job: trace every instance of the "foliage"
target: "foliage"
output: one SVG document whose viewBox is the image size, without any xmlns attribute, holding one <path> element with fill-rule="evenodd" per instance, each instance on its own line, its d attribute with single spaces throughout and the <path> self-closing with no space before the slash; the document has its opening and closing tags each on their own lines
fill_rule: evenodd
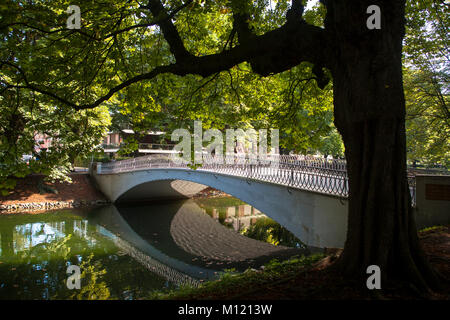
<svg viewBox="0 0 450 320">
<path fill-rule="evenodd" d="M 103 275 L 107 273 L 106 269 L 102 269 L 101 261 L 92 261 L 94 256 L 92 252 L 91 254 L 84 259 L 81 263 L 79 267 L 82 272 L 80 276 L 82 283 L 81 288 L 79 292 L 73 294 L 71 298 L 79 300 L 105 300 L 110 298 L 110 293 L 109 289 L 104 281 L 100 281 Z"/>
<path fill-rule="evenodd" d="M 284 228 L 279 224 L 275 221 L 269 218 L 261 218 L 256 221 L 256 223 L 242 230 L 240 233 L 250 238 L 270 243 L 274 245 L 282 245 L 286 246 L 295 247 L 303 246 L 302 242 L 298 239 L 290 232 Z"/>
<path fill-rule="evenodd" d="M 81 105 L 91 103 L 109 91 L 113 87 L 136 76 L 150 72 L 153 68 L 174 62 L 171 51 L 159 28 L 155 26 L 147 8 L 136 3 L 114 0 L 105 4 L 87 0 L 82 3 L 82 31 L 65 29 L 69 0 L 47 1 L 43 0 L 33 1 L 8 0 L 0 7 L 2 44 L 1 67 L 2 105 L 10 105 L 20 97 L 22 104 L 34 103 L 54 106 L 61 110 L 61 100 Z M 204 127 L 223 129 L 232 124 L 245 129 L 275 127 L 281 130 L 281 148 L 306 153 L 318 151 L 342 156 L 342 145 L 333 125 L 331 84 L 324 90 L 318 89 L 310 64 L 304 63 L 288 71 L 262 78 L 252 72 L 248 63 L 242 63 L 227 70 L 204 78 L 193 75 L 179 76 L 167 74 L 126 86 L 107 102 L 113 116 L 114 127 L 127 126 L 136 132 L 124 145 L 123 155 L 136 150 L 138 137 L 152 128 L 170 132 L 174 128 L 191 126 L 192 120 L 202 120 Z M 414 90 L 418 83 L 428 84 L 427 94 L 436 101 L 426 108 L 435 108 L 437 112 L 417 113 L 417 104 L 408 106 L 409 112 L 415 119 L 408 122 L 409 159 L 418 159 L 428 162 L 446 162 L 444 146 L 448 145 L 448 129 L 441 132 L 431 129 L 426 133 L 421 129 L 439 127 L 438 121 L 428 119 L 428 115 L 440 113 L 441 121 L 448 128 L 448 62 L 448 4 L 434 0 L 408 0 L 407 5 L 407 31 L 405 39 L 405 60 L 415 71 L 420 70 L 419 81 L 405 81 L 407 101 L 416 101 Z M 285 24 L 290 1 L 256 1 L 247 6 L 238 1 L 223 2 L 195 0 L 176 14 L 177 28 L 189 52 L 201 55 L 216 53 L 218 48 L 230 48 L 239 41 L 233 32 L 233 12 L 247 11 L 251 18 L 248 22 L 252 31 L 259 35 Z M 318 3 L 312 9 L 305 12 L 304 19 L 310 24 L 323 27 L 326 11 L 324 6 Z M 23 121 L 19 115 L 13 114 L 17 118 L 8 124 L 11 131 L 20 132 Z M 15 163 L 13 171 L 20 175 L 28 173 L 23 164 Z M 165 2 L 167 8 L 177 8 L 183 4 L 176 0 Z M 3 189 L 13 186 L 13 181 L 2 177 Z M 14 158 L 4 155 L 7 164 L 14 162 Z M 25 150 L 29 142 L 19 141 Z M 67 167 L 70 156 L 60 167 Z"/>
<path fill-rule="evenodd" d="M 41 91 L 49 91 L 66 101 L 76 101 L 79 105 L 90 103 L 121 82 L 149 71 L 154 67 L 172 62 L 170 50 L 159 29 L 151 25 L 152 17 L 147 16 L 147 10 L 137 4 L 116 0 L 103 4 L 87 1 L 82 3 L 82 31 L 78 32 L 64 28 L 68 15 L 64 12 L 71 1 L 55 0 L 50 5 L 44 0 L 35 1 L 31 4 L 25 1 L 9 0 L 0 9 L 0 15 L 5 18 L 0 25 L 0 34 L 4 39 L 4 54 L 0 59 L 7 62 L 0 70 L 3 86 L 30 85 L 37 87 Z M 120 154 L 129 154 L 138 149 L 137 141 L 147 130 L 156 129 L 169 132 L 178 127 L 190 128 L 193 120 L 201 120 L 205 129 L 211 128 L 224 129 L 233 126 L 241 128 L 279 128 L 281 133 L 280 143 L 283 148 L 300 152 L 314 152 L 323 142 L 323 137 L 329 133 L 332 127 L 332 95 L 331 86 L 322 92 L 315 83 L 310 64 L 305 63 L 286 72 L 263 78 L 253 73 L 248 63 L 242 63 L 227 71 L 221 72 L 203 79 L 199 76 L 189 75 L 182 77 L 171 74 L 163 74 L 155 78 L 127 86 L 107 102 L 113 118 L 113 128 L 127 127 L 133 129 L 136 134 L 126 140 Z M 177 13 L 176 21 L 180 34 L 186 41 L 187 49 L 201 55 L 214 53 L 219 48 L 235 45 L 238 39 L 230 36 L 232 17 L 229 6 L 219 1 L 194 1 L 187 9 Z M 289 1 L 278 1 L 268 8 L 266 1 L 258 1 L 252 8 L 251 26 L 258 35 L 279 26 L 285 22 L 285 14 L 289 7 Z M 318 4 L 315 9 L 305 12 L 305 20 L 316 25 L 323 25 L 324 7 Z M 61 101 L 48 94 L 27 93 L 47 104 L 62 110 Z M 166 6 L 173 9 L 180 5 L 180 1 L 167 1 Z M 136 28 L 132 26 L 148 23 L 150 27 Z M 69 160 L 61 165 L 67 167 Z"/>
<path fill-rule="evenodd" d="M 15 1 L 8 1 L 0 6 L 1 21 L 0 26 L 1 47 L 0 55 L 0 190 L 4 195 L 15 186 L 15 178 L 23 177 L 31 173 L 44 173 L 50 181 L 61 180 L 70 181 L 67 175 L 71 169 L 76 157 L 86 157 L 101 140 L 107 131 L 110 121 L 108 108 L 104 106 L 88 110 L 77 111 L 49 98 L 44 94 L 24 89 L 21 84 L 42 81 L 47 83 L 52 89 L 67 91 L 71 88 L 60 89 L 66 75 L 56 70 L 52 70 L 53 65 L 64 65 L 70 69 L 69 57 L 63 58 L 61 50 L 50 45 L 51 41 L 37 31 L 55 23 L 55 17 L 62 14 L 61 5 L 68 4 L 63 1 L 55 1 L 55 6 L 50 10 L 47 1 L 38 1 L 34 4 Z M 52 139 L 51 147 L 45 150 L 39 150 L 37 134 Z M 36 29 L 25 27 L 26 21 L 36 22 Z M 22 160 L 23 155 L 34 156 L 28 163 Z M 61 46 L 71 46 L 62 40 Z M 88 75 L 82 73 L 80 79 Z M 70 70 L 75 73 L 79 71 Z"/>
<path fill-rule="evenodd" d="M 432 226 L 430 227 L 424 228 L 420 230 L 419 229 L 419 233 L 426 233 L 430 231 L 440 231 L 445 230 L 448 228 L 445 226 Z"/>
<path fill-rule="evenodd" d="M 450 12 L 450 6 L 442 1 L 426 0 L 419 1 L 409 0 L 407 4 L 407 29 L 404 46 L 404 81 L 407 115 L 406 127 L 407 131 L 408 159 L 412 162 L 418 161 L 428 165 L 435 164 L 450 166 L 450 113 L 448 105 L 450 92 L 449 79 L 450 38 L 448 37 L 450 25 L 450 20 L 448 16 Z"/>
<path fill-rule="evenodd" d="M 0 191 L 5 194 L 15 186 L 15 178 L 21 178 L 30 173 L 41 173 L 47 175 L 48 180 L 70 181 L 67 175 L 71 170 L 76 157 L 87 157 L 99 143 L 107 131 L 110 121 L 108 110 L 105 106 L 89 110 L 76 111 L 69 108 L 56 107 L 44 104 L 36 97 L 32 100 L 28 99 L 27 94 L 22 90 L 16 89 L 4 90 L 0 97 L 2 111 L 0 115 Z M 45 150 L 40 148 L 37 134 L 45 135 L 45 138 L 51 139 L 51 146 Z M 32 156 L 28 163 L 21 159 L 24 154 Z"/>
<path fill-rule="evenodd" d="M 404 72 L 404 78 L 405 94 L 407 110 L 407 118 L 406 123 L 408 159 L 412 162 L 419 161 L 427 165 L 440 164 L 446 166 L 450 166 L 450 116 L 445 114 L 445 108 L 449 101 L 449 94 L 442 94 L 442 104 L 434 93 L 436 88 L 433 84 L 433 75 L 427 71 L 407 69 Z"/>
<path fill-rule="evenodd" d="M 333 127 L 330 132 L 327 136 L 321 138 L 322 142 L 322 143 L 318 150 L 325 156 L 331 155 L 334 158 L 343 158 L 344 156 L 344 145 L 341 137 L 337 130 Z"/>
<path fill-rule="evenodd" d="M 94 109 L 77 111 L 67 108 L 57 108 L 37 102 L 32 102 L 25 100 L 18 89 L 16 92 L 18 103 L 13 103 L 5 97 L 15 90 L 9 90 L 4 92 L 0 99 L 3 103 L 0 115 L 0 191 L 5 194 L 15 186 L 15 178 L 20 178 L 32 173 L 41 173 L 47 175 L 48 180 L 70 181 L 67 175 L 73 167 L 74 162 L 77 157 L 87 157 L 98 144 L 106 133 L 110 122 L 109 114 L 106 107 L 99 107 Z M 51 139 L 51 146 L 46 149 L 39 149 L 38 133 L 44 134 L 46 138 Z M 32 156 L 28 163 L 21 159 L 24 154 Z"/>
</svg>

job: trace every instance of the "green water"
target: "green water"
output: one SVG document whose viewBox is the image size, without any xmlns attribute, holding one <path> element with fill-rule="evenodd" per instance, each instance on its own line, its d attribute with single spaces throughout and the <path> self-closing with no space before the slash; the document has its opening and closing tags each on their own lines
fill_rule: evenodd
<svg viewBox="0 0 450 320">
<path fill-rule="evenodd" d="M 153 290 L 170 289 L 185 283 L 200 283 L 217 277 L 224 269 L 231 268 L 244 270 L 248 267 L 255 267 L 275 257 L 295 254 L 290 249 L 272 252 L 272 246 L 265 244 L 260 249 L 257 241 L 249 242 L 239 234 L 251 234 L 256 238 L 274 243 L 299 247 L 299 241 L 284 233 L 281 238 L 272 240 L 278 236 L 271 230 L 274 226 L 272 222 L 267 226 L 268 219 L 255 209 L 234 198 L 209 199 L 181 201 L 115 208 L 111 206 L 87 210 L 63 210 L 37 214 L 20 214 L 0 215 L 0 299 L 145 299 Z M 69 276 L 66 269 L 70 265 L 78 265 L 81 271 L 81 289 L 68 289 L 66 283 Z M 253 251 L 267 250 L 271 253 L 261 256 L 249 249 L 249 245 L 258 248 Z M 259 226 L 257 221 L 267 221 Z M 214 244 L 210 241 L 208 237 L 213 237 Z"/>
<path fill-rule="evenodd" d="M 111 239 L 101 235 L 96 228 L 80 215 L 69 210 L 33 215 L 14 215 L 0 216 L 0 235 L 1 239 L 0 264 L 0 299 L 136 299 L 143 298 L 152 288 L 171 287 L 165 279 L 150 272 L 144 267 L 122 252 Z M 82 290 L 69 290 L 66 285 L 67 276 L 66 271 L 69 264 L 90 267 L 86 271 L 82 280 Z"/>
</svg>

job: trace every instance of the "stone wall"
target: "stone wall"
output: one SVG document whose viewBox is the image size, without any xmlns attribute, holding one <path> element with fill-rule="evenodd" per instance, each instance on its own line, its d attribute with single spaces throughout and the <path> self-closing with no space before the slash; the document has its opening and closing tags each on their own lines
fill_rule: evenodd
<svg viewBox="0 0 450 320">
<path fill-rule="evenodd" d="M 24 203 L 4 204 L 0 205 L 0 213 L 11 213 L 24 212 L 41 211 L 45 211 L 54 209 L 71 208 L 75 208 L 97 206 L 105 205 L 111 202 L 107 200 L 95 200 L 91 201 L 79 200 L 73 200 L 69 201 L 36 202 Z"/>
</svg>

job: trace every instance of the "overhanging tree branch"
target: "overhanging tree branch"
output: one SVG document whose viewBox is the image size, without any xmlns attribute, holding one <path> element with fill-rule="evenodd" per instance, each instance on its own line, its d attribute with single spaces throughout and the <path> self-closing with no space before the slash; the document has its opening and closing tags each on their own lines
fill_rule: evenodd
<svg viewBox="0 0 450 320">
<path fill-rule="evenodd" d="M 324 51 L 325 35 L 325 30 L 321 28 L 310 25 L 299 19 L 294 20 L 278 28 L 259 36 L 254 35 L 246 41 L 228 50 L 222 50 L 218 53 L 202 56 L 196 56 L 188 52 L 176 28 L 171 19 L 167 19 L 167 13 L 159 0 L 150 0 L 148 6 L 155 18 L 161 21 L 159 25 L 170 47 L 170 51 L 175 56 L 176 62 L 169 65 L 158 66 L 149 72 L 133 77 L 110 89 L 108 93 L 91 103 L 83 104 L 78 104 L 65 97 L 60 96 L 51 90 L 32 83 L 21 86 L 48 96 L 77 110 L 93 108 L 106 101 L 119 91 L 137 82 L 151 79 L 160 74 L 167 73 L 183 76 L 190 74 L 206 77 L 231 68 L 236 65 L 246 61 L 251 63 L 253 71 L 263 76 L 274 74 L 288 70 L 302 62 L 306 61 L 326 67 L 328 59 Z"/>
<path fill-rule="evenodd" d="M 169 45 L 171 53 L 174 55 L 177 61 L 181 61 L 187 58 L 190 54 L 185 47 L 183 42 L 174 24 L 173 24 L 161 2 L 158 0 L 149 0 L 149 4 L 148 7 L 155 18 L 162 20 L 158 23 L 163 33 L 165 38 Z"/>
<path fill-rule="evenodd" d="M 70 34 L 78 33 L 89 39 L 97 41 L 102 41 L 112 37 L 135 29 L 142 28 L 146 28 L 158 25 L 164 21 L 172 19 L 182 10 L 192 3 L 194 0 L 188 0 L 186 2 L 160 18 L 147 22 L 140 23 L 133 25 L 120 29 L 115 30 L 109 33 L 102 37 L 97 37 L 93 34 L 89 34 L 81 29 L 67 29 L 66 27 L 62 27 L 57 29 L 50 30 L 39 26 L 33 25 L 28 22 L 20 22 L 20 21 L 7 24 L 0 25 L 0 30 L 5 29 L 9 27 L 20 26 L 34 30 L 49 35 L 57 33 L 66 32 Z"/>
<path fill-rule="evenodd" d="M 240 0 L 231 0 L 230 2 L 233 13 L 233 29 L 237 32 L 239 43 L 243 43 L 247 42 L 250 38 L 254 36 L 254 33 L 251 29 L 249 25 L 250 18 L 250 14 L 248 13 L 250 4 L 248 0 L 244 1 Z"/>
</svg>

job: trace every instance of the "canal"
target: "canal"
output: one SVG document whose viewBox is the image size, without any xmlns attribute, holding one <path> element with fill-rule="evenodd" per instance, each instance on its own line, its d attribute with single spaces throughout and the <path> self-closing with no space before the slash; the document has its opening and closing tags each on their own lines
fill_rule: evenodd
<svg viewBox="0 0 450 320">
<path fill-rule="evenodd" d="M 282 259 L 306 253 L 303 244 L 289 232 L 254 208 L 233 197 L 220 197 L 116 206 L 112 205 L 90 209 L 59 210 L 37 214 L 16 214 L 0 215 L 0 299 L 145 299 L 155 290 L 175 289 L 186 284 L 197 286 L 203 282 L 215 279 L 227 271 L 243 271 L 248 268 L 258 268 L 273 259 Z M 67 269 L 70 265 L 79 265 L 81 273 L 81 289 L 69 290 L 66 284 L 68 278 Z"/>
</svg>

